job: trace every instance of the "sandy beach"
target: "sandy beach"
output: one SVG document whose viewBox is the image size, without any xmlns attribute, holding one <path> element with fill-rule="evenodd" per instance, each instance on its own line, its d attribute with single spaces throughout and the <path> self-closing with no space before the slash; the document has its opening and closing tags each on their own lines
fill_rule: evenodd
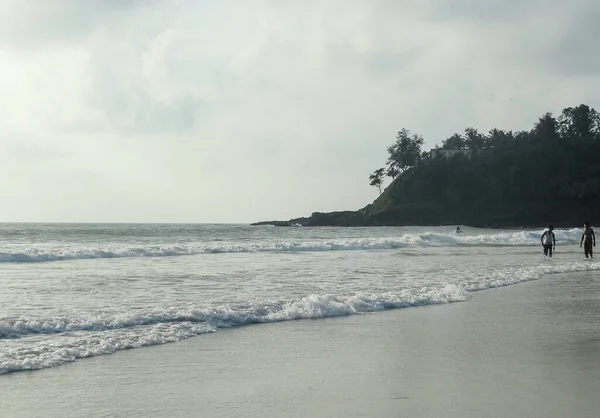
<svg viewBox="0 0 600 418">
<path fill-rule="evenodd" d="M 0 376 L 0 407 L 2 418 L 39 417 L 406 417 L 600 417 L 600 281 L 596 272 L 572 274 L 553 274 L 537 281 L 475 293 L 468 302 L 406 309 L 322 320 L 307 320 L 241 327 L 198 337 L 172 344 L 128 351 L 83 360 L 51 369 Z"/>
</svg>

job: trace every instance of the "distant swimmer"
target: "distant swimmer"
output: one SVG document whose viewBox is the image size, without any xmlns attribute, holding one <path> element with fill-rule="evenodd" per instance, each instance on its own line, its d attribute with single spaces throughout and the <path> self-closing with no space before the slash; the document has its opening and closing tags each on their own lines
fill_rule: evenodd
<svg viewBox="0 0 600 418">
<path fill-rule="evenodd" d="M 457 226 L 456 231 L 456 233 L 462 233 L 462 229 L 461 231 L 460 226 Z"/>
<path fill-rule="evenodd" d="M 584 228 L 582 233 L 582 237 L 580 243 L 580 249 L 583 245 L 584 249 L 584 253 L 586 258 L 593 258 L 593 248 L 596 245 L 595 240 L 595 234 L 588 221 L 584 222 Z"/>
<path fill-rule="evenodd" d="M 545 230 L 541 237 L 541 243 L 542 241 L 544 255 L 547 256 L 552 257 L 553 251 L 555 248 L 555 235 L 553 231 L 554 227 L 551 224 L 546 231 Z"/>
</svg>

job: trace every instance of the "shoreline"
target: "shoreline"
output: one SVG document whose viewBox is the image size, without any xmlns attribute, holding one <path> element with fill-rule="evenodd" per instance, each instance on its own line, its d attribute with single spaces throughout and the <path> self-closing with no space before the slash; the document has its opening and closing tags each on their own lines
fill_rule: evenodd
<svg viewBox="0 0 600 418">
<path fill-rule="evenodd" d="M 267 417 L 408 416 L 531 416 L 535 417 L 592 416 L 600 406 L 600 284 L 595 271 L 563 274 L 553 274 L 539 280 L 474 293 L 467 302 L 427 306 L 320 320 L 290 321 L 235 328 L 170 344 L 120 352 L 30 373 L 17 373 L 0 376 L 1 408 L 7 418 L 42 416 L 53 417 L 89 416 L 170 417 L 198 416 L 215 417 L 255 416 Z M 45 399 L 40 404 L 29 399 Z"/>
</svg>

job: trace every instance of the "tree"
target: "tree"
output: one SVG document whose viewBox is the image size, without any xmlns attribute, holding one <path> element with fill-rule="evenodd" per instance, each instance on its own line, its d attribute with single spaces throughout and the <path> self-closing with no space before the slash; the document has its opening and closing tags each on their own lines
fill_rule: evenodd
<svg viewBox="0 0 600 418">
<path fill-rule="evenodd" d="M 382 192 L 382 187 L 385 168 L 380 168 L 376 170 L 369 176 L 369 185 L 376 187 L 379 191 L 380 196 Z"/>
<path fill-rule="evenodd" d="M 464 141 L 467 149 L 473 150 L 479 150 L 483 148 L 484 144 L 484 136 L 479 133 L 477 129 L 471 127 L 465 128 Z"/>
<path fill-rule="evenodd" d="M 495 128 L 490 130 L 485 140 L 485 148 L 501 148 L 507 146 L 514 137 L 512 131 L 506 131 L 499 129 Z"/>
<path fill-rule="evenodd" d="M 392 179 L 394 179 L 400 174 L 400 170 L 395 166 L 392 165 L 388 166 L 386 173 L 387 176 L 392 177 Z"/>
<path fill-rule="evenodd" d="M 563 110 L 561 115 L 558 120 L 561 137 L 572 139 L 580 139 L 589 138 L 600 134 L 600 116 L 596 110 L 586 105 L 582 104 L 574 108 L 570 107 Z"/>
<path fill-rule="evenodd" d="M 397 175 L 407 169 L 415 166 L 420 162 L 421 150 L 424 140 L 421 135 L 411 133 L 409 129 L 403 129 L 398 132 L 395 143 L 388 147 L 387 152 L 388 150 L 389 157 L 387 161 L 388 167 L 388 173 L 393 173 Z"/>
<path fill-rule="evenodd" d="M 423 142 L 421 137 L 405 129 L 399 131 L 395 143 L 388 147 L 389 158 L 386 165 L 369 175 L 369 184 L 377 188 L 381 194 L 376 201 L 347 218 L 337 214 L 332 215 L 331 225 L 397 225 L 468 224 L 478 226 L 536 226 L 548 222 L 565 226 L 579 224 L 585 218 L 596 224 L 600 221 L 600 115 L 586 104 L 575 107 L 564 109 L 558 118 L 548 112 L 535 119 L 529 129 L 518 131 L 492 129 L 485 136 L 472 128 L 467 128 L 464 132 L 450 136 L 443 143 L 443 149 L 473 150 L 469 154 L 477 154 L 477 158 L 470 158 L 459 152 L 457 157 L 428 159 L 427 152 L 416 154 Z M 391 187 L 382 187 L 385 174 L 395 178 Z M 417 169 L 403 171 L 418 164 Z M 327 224 L 320 218 L 318 225 Z M 481 146 L 486 152 L 478 152 Z"/>
<path fill-rule="evenodd" d="M 467 149 L 466 144 L 464 139 L 460 134 L 456 133 L 455 134 L 443 141 L 442 148 L 445 149 Z"/>
<path fill-rule="evenodd" d="M 519 131 L 514 134 L 514 138 L 516 141 L 520 141 L 524 143 L 526 143 L 530 141 L 534 135 L 533 135 L 531 131 L 530 131 L 523 130 Z"/>
<path fill-rule="evenodd" d="M 558 121 L 554 118 L 550 112 L 546 112 L 537 122 L 534 127 L 534 133 L 540 138 L 545 140 L 550 139 L 558 139 Z"/>
</svg>

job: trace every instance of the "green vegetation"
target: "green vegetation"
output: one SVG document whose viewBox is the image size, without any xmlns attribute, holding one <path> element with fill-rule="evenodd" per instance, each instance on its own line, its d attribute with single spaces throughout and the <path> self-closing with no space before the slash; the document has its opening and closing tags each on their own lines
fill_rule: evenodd
<svg viewBox="0 0 600 418">
<path fill-rule="evenodd" d="M 585 104 L 576 107 L 564 109 L 558 119 L 547 113 L 536 122 L 531 130 L 516 132 L 493 129 L 484 135 L 473 128 L 466 128 L 463 134 L 455 134 L 444 140 L 441 150 L 456 150 L 453 156 L 446 156 L 438 149 L 422 153 L 423 137 L 404 128 L 399 132 L 395 143 L 388 147 L 387 167 L 376 170 L 369 178 L 370 184 L 377 187 L 385 172 L 393 181 L 373 203 L 357 211 L 314 213 L 310 217 L 291 220 L 286 224 L 355 226 L 368 225 L 424 225 L 461 224 L 496 227 L 542 226 L 550 223 L 567 226 L 580 225 L 585 220 L 596 221 L 596 210 L 600 208 L 600 114 Z"/>
<path fill-rule="evenodd" d="M 385 175 L 384 170 L 386 169 L 382 168 L 375 170 L 369 177 L 369 185 L 372 186 L 376 187 L 378 189 L 380 196 L 382 192 L 383 180 L 383 179 Z"/>
<path fill-rule="evenodd" d="M 386 174 L 395 179 L 402 172 L 417 165 L 421 162 L 421 148 L 424 142 L 423 137 L 417 134 L 412 134 L 408 129 L 402 129 L 398 134 L 395 142 L 387 149 L 389 156 L 387 162 L 388 166 Z"/>
</svg>

